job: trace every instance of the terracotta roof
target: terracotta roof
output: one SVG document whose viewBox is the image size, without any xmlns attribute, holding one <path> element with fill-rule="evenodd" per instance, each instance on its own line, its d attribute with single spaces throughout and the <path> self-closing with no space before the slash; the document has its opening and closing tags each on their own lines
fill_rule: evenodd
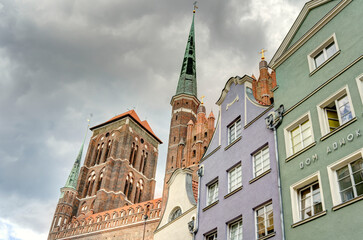
<svg viewBox="0 0 363 240">
<path fill-rule="evenodd" d="M 105 125 L 112 122 L 116 121 L 123 118 L 127 116 L 129 116 L 133 119 L 142 127 L 148 132 L 157 140 L 160 142 L 158 143 L 162 143 L 162 142 L 156 135 L 153 131 L 150 126 L 146 120 L 142 121 L 140 119 L 134 110 L 131 110 L 116 116 L 101 124 L 99 124 L 90 128 L 90 130 L 92 130 Z"/>
<path fill-rule="evenodd" d="M 193 193 L 196 203 L 197 202 L 198 196 L 198 182 L 196 181 L 192 181 L 192 185 Z"/>
</svg>

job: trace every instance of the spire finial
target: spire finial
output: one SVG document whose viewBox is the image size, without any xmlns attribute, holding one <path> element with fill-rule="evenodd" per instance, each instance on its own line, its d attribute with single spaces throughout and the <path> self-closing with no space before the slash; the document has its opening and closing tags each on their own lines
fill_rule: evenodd
<svg viewBox="0 0 363 240">
<path fill-rule="evenodd" d="M 197 12 L 196 11 L 196 9 L 198 9 L 197 5 L 197 1 L 196 0 L 193 4 L 194 6 L 193 13 Z"/>
<path fill-rule="evenodd" d="M 86 133 L 77 157 L 75 161 L 72 169 L 64 187 L 66 187 L 76 189 L 78 178 L 82 156 L 84 145 L 87 135 L 90 124 L 90 119 L 91 119 L 93 115 L 91 114 L 90 113 L 90 118 L 86 120 L 88 121 Z"/>
<path fill-rule="evenodd" d="M 264 53 L 268 51 L 262 48 L 261 50 L 262 51 L 258 53 L 261 54 L 261 60 L 265 60 L 265 58 Z"/>
<path fill-rule="evenodd" d="M 203 96 L 205 95 L 201 96 L 201 104 L 204 104 L 203 98 L 204 100 L 205 96 Z"/>
</svg>

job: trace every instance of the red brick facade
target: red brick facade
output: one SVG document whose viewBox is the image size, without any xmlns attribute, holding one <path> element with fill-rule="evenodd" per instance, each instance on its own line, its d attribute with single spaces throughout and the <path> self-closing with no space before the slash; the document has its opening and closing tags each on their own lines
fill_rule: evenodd
<svg viewBox="0 0 363 240">
<path fill-rule="evenodd" d="M 108 211 L 131 205 L 152 200 L 154 197 L 155 185 L 155 177 L 158 154 L 158 146 L 161 142 L 155 135 L 146 121 L 141 121 L 133 110 L 115 117 L 104 123 L 92 128 L 93 134 L 88 149 L 84 164 L 80 171 L 78 179 L 77 189 L 67 188 L 63 188 L 61 197 L 58 204 L 51 228 L 49 239 L 57 239 L 60 231 L 66 226 L 72 228 L 74 222 L 86 220 L 90 215 L 99 214 L 101 215 Z M 162 200 L 159 199 L 158 206 Z"/>
<path fill-rule="evenodd" d="M 267 105 L 271 105 L 273 102 L 273 94 L 272 89 L 276 87 L 276 74 L 273 70 L 270 74 L 268 71 L 267 61 L 263 60 L 259 63 L 260 74 L 258 80 L 257 80 L 253 74 L 252 77 L 254 80 L 252 84 L 252 88 L 255 99 L 262 104 Z"/>
<path fill-rule="evenodd" d="M 212 111 L 207 119 L 205 108 L 195 96 L 182 94 L 173 97 L 171 101 L 172 109 L 172 117 L 170 125 L 170 129 L 168 149 L 165 173 L 163 195 L 163 205 L 167 202 L 168 191 L 167 190 L 167 182 L 174 171 L 178 168 L 190 168 L 195 172 L 197 171 L 199 162 L 205 151 L 206 150 L 214 132 L 214 124 L 215 118 Z M 194 180 L 197 180 L 196 174 L 193 175 Z"/>
</svg>

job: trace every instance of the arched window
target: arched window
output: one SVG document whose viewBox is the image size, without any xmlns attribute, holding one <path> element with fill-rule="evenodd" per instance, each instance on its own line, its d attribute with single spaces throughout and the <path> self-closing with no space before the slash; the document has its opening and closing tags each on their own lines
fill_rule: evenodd
<svg viewBox="0 0 363 240">
<path fill-rule="evenodd" d="M 145 158 L 145 150 L 142 150 L 141 158 L 139 166 L 139 171 L 142 172 L 143 165 Z"/>
<path fill-rule="evenodd" d="M 95 173 L 93 170 L 92 173 L 91 173 L 89 178 L 88 179 L 88 183 L 89 181 L 88 185 L 87 194 L 86 196 L 91 196 L 92 194 L 95 181 L 96 175 L 95 177 Z"/>
<path fill-rule="evenodd" d="M 133 141 L 131 148 L 130 156 L 129 160 L 129 164 L 133 163 L 132 162 L 133 156 L 134 156 L 135 148 L 135 144 Z"/>
<path fill-rule="evenodd" d="M 143 185 L 143 181 L 144 180 L 140 179 L 137 184 L 136 186 L 136 190 L 135 194 L 134 203 L 138 203 L 140 202 L 142 198 Z"/>
<path fill-rule="evenodd" d="M 135 161 L 137 156 L 138 150 L 138 145 L 136 145 L 135 148 L 134 153 L 131 160 L 131 165 L 134 166 L 136 162 L 137 161 Z"/>
<path fill-rule="evenodd" d="M 141 172 L 145 175 L 146 168 L 148 156 L 148 154 L 146 151 L 144 158 L 144 160 L 141 166 L 140 172 Z"/>
<path fill-rule="evenodd" d="M 193 157 L 196 157 L 196 150 L 193 150 Z"/>
<path fill-rule="evenodd" d="M 124 193 L 127 198 L 130 199 L 131 194 L 133 186 L 133 175 L 131 171 L 126 177 L 125 185 L 124 189 Z"/>
<path fill-rule="evenodd" d="M 97 165 L 100 164 L 101 156 L 102 156 L 102 152 L 104 147 L 104 143 L 103 142 L 101 146 L 99 146 L 99 149 L 97 159 L 97 164 L 96 162 Z"/>
<path fill-rule="evenodd" d="M 110 154 L 111 144 L 111 140 L 109 140 L 106 148 L 105 158 L 105 162 L 106 160 L 109 156 Z"/>
<path fill-rule="evenodd" d="M 103 168 L 100 173 L 100 175 L 97 182 L 96 192 L 100 190 L 104 174 L 105 168 Z"/>
<path fill-rule="evenodd" d="M 169 222 L 172 221 L 178 217 L 182 214 L 181 208 L 179 207 L 175 207 L 177 208 L 174 208 L 169 217 Z"/>
</svg>

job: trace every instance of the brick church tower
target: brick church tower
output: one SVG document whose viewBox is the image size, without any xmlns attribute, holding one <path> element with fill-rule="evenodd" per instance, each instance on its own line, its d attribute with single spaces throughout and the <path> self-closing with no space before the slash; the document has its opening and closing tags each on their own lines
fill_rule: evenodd
<svg viewBox="0 0 363 240">
<path fill-rule="evenodd" d="M 269 105 L 273 104 L 273 91 L 272 91 L 276 86 L 276 74 L 273 70 L 270 74 L 268 70 L 268 65 L 266 61 L 265 60 L 264 54 L 264 50 L 261 51 L 262 55 L 261 60 L 259 64 L 259 70 L 260 72 L 258 80 L 256 79 L 254 75 L 252 75 L 253 80 L 252 87 L 253 92 L 255 99 L 259 102 L 264 105 Z"/>
<path fill-rule="evenodd" d="M 131 213 L 141 215 L 136 217 L 130 214 L 126 215 L 134 222 L 142 221 L 142 217 L 149 213 L 149 206 L 158 207 L 154 204 L 155 178 L 158 154 L 158 145 L 162 143 L 152 130 L 147 121 L 141 121 L 135 111 L 132 110 L 112 118 L 106 122 L 90 128 L 93 132 L 83 166 L 79 169 L 82 156 L 83 144 L 66 184 L 61 190 L 61 194 L 50 230 L 49 239 L 55 239 L 91 231 L 99 230 L 110 227 L 108 211 L 112 210 L 113 214 L 124 221 L 117 221 L 119 225 L 128 223 L 129 219 L 125 219 L 125 215 L 120 215 L 124 208 Z M 88 222 L 88 227 L 77 222 Z M 96 222 L 95 217 L 102 220 L 102 222 Z M 143 209 L 142 213 L 133 209 Z"/>
<path fill-rule="evenodd" d="M 195 12 L 194 10 L 192 22 L 186 47 L 176 93 L 172 98 L 170 103 L 172 107 L 172 114 L 170 126 L 168 149 L 164 182 L 163 197 L 163 204 L 166 204 L 168 194 L 167 183 L 172 173 L 179 168 L 190 168 L 196 173 L 199 161 L 207 148 L 214 131 L 214 124 L 215 118 L 212 112 L 206 118 L 206 110 L 204 105 L 200 101 L 197 96 L 196 60 L 195 53 L 195 45 L 194 22 Z M 193 174 L 194 180 L 198 180 L 196 174 Z"/>
</svg>

